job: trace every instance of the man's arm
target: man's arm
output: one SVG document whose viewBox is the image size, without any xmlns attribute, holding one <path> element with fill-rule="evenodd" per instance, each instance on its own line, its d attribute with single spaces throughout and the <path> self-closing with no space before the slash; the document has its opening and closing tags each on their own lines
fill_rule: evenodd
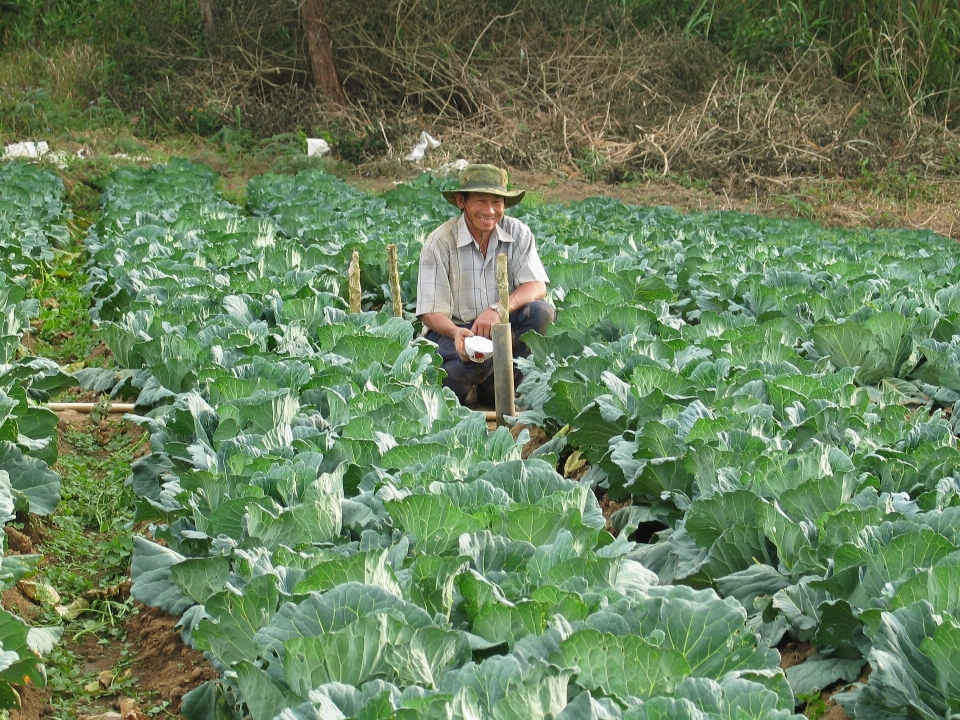
<svg viewBox="0 0 960 720">
<path fill-rule="evenodd" d="M 461 359 L 466 362 L 469 358 L 466 353 L 464 345 L 465 338 L 474 334 L 470 329 L 458 327 L 449 317 L 441 313 L 426 313 L 419 316 L 423 324 L 429 329 L 454 340 L 454 347 Z"/>
<path fill-rule="evenodd" d="M 491 338 L 491 326 L 499 321 L 499 309 L 489 308 L 476 318 L 471 329 L 458 327 L 449 317 L 441 313 L 426 313 L 419 316 L 423 324 L 429 329 L 454 340 L 454 346 L 461 359 L 465 361 L 469 360 L 464 347 L 464 340 L 473 335 L 480 335 L 487 338 Z M 520 285 L 509 295 L 509 310 L 513 311 L 531 302 L 545 298 L 546 294 L 546 283 L 539 281 L 532 281 Z"/>
<path fill-rule="evenodd" d="M 546 295 L 546 283 L 539 281 L 530 281 L 520 285 L 509 295 L 509 312 L 514 311 L 533 301 L 545 299 Z M 499 309 L 487 308 L 474 321 L 471 334 L 480 335 L 487 338 L 491 338 L 491 326 L 499 321 Z"/>
</svg>

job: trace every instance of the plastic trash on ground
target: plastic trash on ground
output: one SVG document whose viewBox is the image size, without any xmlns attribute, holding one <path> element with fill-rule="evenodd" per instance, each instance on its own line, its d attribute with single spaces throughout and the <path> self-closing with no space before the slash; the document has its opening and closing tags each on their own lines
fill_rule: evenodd
<svg viewBox="0 0 960 720">
<path fill-rule="evenodd" d="M 69 155 L 63 151 L 53 151 L 43 157 L 44 159 L 54 164 L 60 169 L 66 169 L 68 166 L 67 162 Z"/>
<path fill-rule="evenodd" d="M 428 149 L 435 149 L 441 146 L 441 142 L 427 133 L 426 131 L 422 131 L 419 140 L 405 159 L 410 162 L 418 162 L 422 160 L 425 154 Z"/>
<path fill-rule="evenodd" d="M 136 163 L 151 163 L 151 158 L 144 155 L 136 155 L 136 156 L 120 152 L 122 153 L 115 153 L 111 156 L 117 159 L 130 161 Z M 78 151 L 78 157 L 85 157 L 85 154 L 81 154 L 81 151 Z"/>
<path fill-rule="evenodd" d="M 466 168 L 470 163 L 468 160 L 460 158 L 453 162 L 446 163 L 432 171 L 437 177 L 452 178 L 459 177 L 464 168 Z"/>
<path fill-rule="evenodd" d="M 38 159 L 49 152 L 49 144 L 45 141 L 36 142 L 30 141 L 26 141 L 7 145 L 3 156 L 8 159 L 19 158 Z"/>
<path fill-rule="evenodd" d="M 323 156 L 330 152 L 330 146 L 326 140 L 318 138 L 307 138 L 307 156 Z"/>
</svg>

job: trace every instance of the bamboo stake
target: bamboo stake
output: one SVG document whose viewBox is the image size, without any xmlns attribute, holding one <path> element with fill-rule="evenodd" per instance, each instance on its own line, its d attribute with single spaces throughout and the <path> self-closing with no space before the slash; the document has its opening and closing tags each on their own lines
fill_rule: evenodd
<svg viewBox="0 0 960 720">
<path fill-rule="evenodd" d="M 359 253 L 355 249 L 352 256 L 348 271 L 349 297 L 349 308 L 351 313 L 359 313 L 361 310 L 361 291 L 360 276 Z"/>
<path fill-rule="evenodd" d="M 512 347 L 512 333 L 509 321 L 509 296 L 507 258 L 504 253 L 497 256 L 497 279 L 500 301 L 499 305 L 500 321 L 492 326 L 491 333 L 494 350 L 493 354 L 494 372 L 494 390 L 497 425 L 506 425 L 504 417 L 516 415 Z"/>
<path fill-rule="evenodd" d="M 98 403 L 64 402 L 52 402 L 40 407 L 45 407 L 55 412 L 64 411 L 87 412 L 92 412 L 98 405 Z M 112 403 L 108 405 L 100 405 L 101 408 L 111 413 L 122 413 L 133 412 L 135 409 L 135 403 Z M 496 421 L 496 411 L 484 411 L 485 419 L 489 422 Z"/>
<path fill-rule="evenodd" d="M 499 299 L 499 322 L 502 324 L 509 324 L 509 287 L 507 263 L 507 258 L 506 254 L 502 253 L 497 257 L 496 275 L 498 287 Z"/>
<path fill-rule="evenodd" d="M 120 413 L 133 412 L 135 407 L 135 403 L 110 403 L 105 405 L 97 403 L 65 402 L 52 402 L 45 405 L 47 408 L 53 411 L 65 411 L 70 410 L 78 412 L 91 412 L 97 407 L 111 413 Z"/>
<path fill-rule="evenodd" d="M 393 313 L 395 317 L 403 318 L 403 307 L 402 302 L 399 276 L 397 248 L 395 244 L 388 244 L 386 248 L 387 252 L 390 283 L 393 306 Z"/>
</svg>

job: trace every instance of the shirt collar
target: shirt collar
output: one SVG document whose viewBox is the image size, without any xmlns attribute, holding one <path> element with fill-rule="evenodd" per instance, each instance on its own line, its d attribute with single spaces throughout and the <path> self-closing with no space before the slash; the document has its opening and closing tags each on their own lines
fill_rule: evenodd
<svg viewBox="0 0 960 720">
<path fill-rule="evenodd" d="M 464 247 L 474 242 L 474 240 L 466 224 L 465 216 L 462 212 L 457 222 L 456 244 L 458 248 Z M 495 226 L 494 233 L 498 243 L 507 242 L 513 242 L 514 238 L 507 232 L 503 231 L 499 224 Z"/>
</svg>

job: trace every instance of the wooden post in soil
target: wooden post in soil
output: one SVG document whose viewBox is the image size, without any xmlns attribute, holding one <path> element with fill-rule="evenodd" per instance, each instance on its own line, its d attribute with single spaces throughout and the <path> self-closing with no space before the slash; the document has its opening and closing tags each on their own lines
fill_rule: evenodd
<svg viewBox="0 0 960 720">
<path fill-rule="evenodd" d="M 351 313 L 359 313 L 361 310 L 361 291 L 360 276 L 359 255 L 358 251 L 353 251 L 352 259 L 349 266 L 348 273 L 349 301 L 349 309 Z"/>
<path fill-rule="evenodd" d="M 387 252 L 388 264 L 392 299 L 393 313 L 395 317 L 403 318 L 403 309 L 399 276 L 397 248 L 395 244 L 388 244 L 386 248 Z"/>
<path fill-rule="evenodd" d="M 497 425 L 505 425 L 504 416 L 515 416 L 515 397 L 511 326 L 509 320 L 509 296 L 507 258 L 505 254 L 498 254 L 496 267 L 499 296 L 499 306 L 500 320 L 492 326 L 491 331 L 493 346 L 494 386 Z"/>
</svg>

